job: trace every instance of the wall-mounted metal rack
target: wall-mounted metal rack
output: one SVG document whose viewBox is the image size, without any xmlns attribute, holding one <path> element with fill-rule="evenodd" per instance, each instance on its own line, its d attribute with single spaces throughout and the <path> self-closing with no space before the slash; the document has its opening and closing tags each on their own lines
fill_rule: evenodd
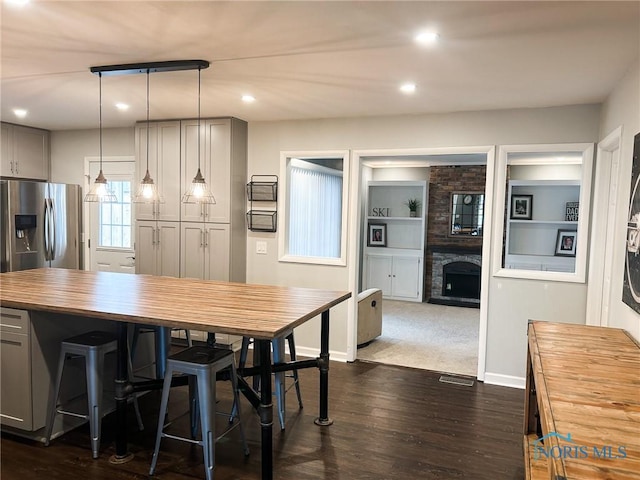
<svg viewBox="0 0 640 480">
<path fill-rule="evenodd" d="M 277 206 L 278 184 L 278 176 L 274 175 L 253 175 L 250 182 L 247 185 L 247 195 L 250 205 L 249 211 L 247 213 L 247 226 L 250 231 L 270 232 L 276 232 L 277 226 Z M 253 202 L 273 203 L 273 209 L 265 209 L 257 210 L 253 208 Z"/>
</svg>

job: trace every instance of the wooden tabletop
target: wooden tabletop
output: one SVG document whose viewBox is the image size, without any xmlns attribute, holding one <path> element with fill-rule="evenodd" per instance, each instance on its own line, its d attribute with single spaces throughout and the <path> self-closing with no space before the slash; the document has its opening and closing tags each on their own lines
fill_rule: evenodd
<svg viewBox="0 0 640 480">
<path fill-rule="evenodd" d="M 67 314 L 95 318 L 228 333 L 266 339 L 275 338 L 349 298 L 350 292 L 236 283 L 179 278 L 48 268 L 4 273 L 0 274 L 0 305 L 4 307 Z"/>
<path fill-rule="evenodd" d="M 571 434 L 571 442 L 557 437 L 548 438 L 547 447 L 568 448 L 571 453 L 577 448 L 577 459 L 568 454 L 553 459 L 553 469 L 564 479 L 640 479 L 640 345 L 624 330 L 611 328 L 544 322 L 532 322 L 529 326 L 529 343 L 532 366 L 540 411 L 545 430 L 563 435 Z M 601 453 L 604 446 L 612 448 L 605 453 L 611 458 L 597 458 L 594 447 Z"/>
</svg>

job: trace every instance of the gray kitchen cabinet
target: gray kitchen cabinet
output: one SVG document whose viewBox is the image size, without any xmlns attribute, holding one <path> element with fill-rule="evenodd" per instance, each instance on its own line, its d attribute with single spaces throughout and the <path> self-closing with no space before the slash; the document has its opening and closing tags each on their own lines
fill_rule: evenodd
<svg viewBox="0 0 640 480">
<path fill-rule="evenodd" d="M 198 137 L 198 120 L 185 120 L 181 121 L 182 194 L 187 190 L 197 172 L 199 163 L 202 173 L 216 200 L 216 204 L 182 204 L 181 221 L 202 221 L 216 223 L 232 223 L 241 220 L 244 230 L 245 202 L 245 188 L 247 181 L 247 123 L 235 118 L 201 119 L 200 126 L 200 137 Z M 198 138 L 200 138 L 200 162 L 198 162 Z"/>
<path fill-rule="evenodd" d="M 179 221 L 181 205 L 180 176 L 181 168 L 180 155 L 181 141 L 180 137 L 181 133 L 180 120 L 161 122 L 150 122 L 148 129 L 146 122 L 137 124 L 135 130 L 136 152 L 136 179 L 140 180 L 144 177 L 147 167 L 147 154 L 149 172 L 163 198 L 163 202 L 143 203 L 136 204 L 136 220 Z M 147 152 L 147 130 L 149 131 L 148 146 Z"/>
<path fill-rule="evenodd" d="M 0 176 L 38 180 L 49 180 L 50 153 L 50 133 L 45 130 L 5 123 L 1 123 Z"/>
<path fill-rule="evenodd" d="M 136 258 L 136 273 L 176 277 L 180 277 L 180 222 L 144 221 L 137 220 L 136 225 L 136 240 L 135 244 Z"/>
<path fill-rule="evenodd" d="M 0 311 L 0 377 L 1 381 L 0 396 L 0 424 L 30 431 L 36 430 L 44 426 L 46 421 L 46 404 L 48 396 L 48 385 L 43 385 L 38 376 L 32 376 L 32 371 L 40 369 L 47 370 L 42 353 L 37 347 L 37 340 L 32 333 L 30 318 L 28 311 L 11 309 L 2 307 Z"/>
</svg>

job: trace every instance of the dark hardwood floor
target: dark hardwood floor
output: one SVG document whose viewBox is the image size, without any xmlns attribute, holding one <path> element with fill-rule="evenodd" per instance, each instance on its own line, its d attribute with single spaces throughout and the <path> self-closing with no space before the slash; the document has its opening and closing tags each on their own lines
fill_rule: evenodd
<svg viewBox="0 0 640 480">
<path fill-rule="evenodd" d="M 304 408 L 298 411 L 295 393 L 292 389 L 287 396 L 287 429 L 281 433 L 274 414 L 274 478 L 282 480 L 438 479 L 517 480 L 524 478 L 522 438 L 524 391 L 476 383 L 471 387 L 439 383 L 440 374 L 428 371 L 360 362 L 349 364 L 331 362 L 329 416 L 335 421 L 331 427 L 319 427 L 312 423 L 318 412 L 318 376 L 315 370 L 300 371 Z M 139 399 L 145 425 L 144 432 L 137 431 L 133 411 L 129 414 L 130 432 L 130 449 L 136 456 L 131 462 L 121 465 L 111 465 L 108 460 L 114 452 L 113 434 L 114 418 L 111 414 L 103 420 L 103 437 L 100 459 L 92 460 L 87 425 L 51 442 L 50 447 L 3 433 L 0 443 L 0 477 L 4 480 L 58 479 L 127 480 L 150 478 L 148 473 L 155 437 L 160 392 L 152 392 Z M 216 445 L 216 480 L 260 479 L 260 430 L 258 418 L 243 397 L 243 418 L 252 454 L 247 458 L 243 457 L 237 429 Z M 164 438 L 155 477 L 164 480 L 204 479 L 201 447 Z M 187 408 L 186 386 L 172 390 L 169 418 L 173 419 L 185 413 Z M 230 398 L 228 382 L 218 382 L 219 409 L 229 408 Z M 188 415 L 183 415 L 172 423 L 173 432 L 185 435 L 188 431 Z"/>
</svg>

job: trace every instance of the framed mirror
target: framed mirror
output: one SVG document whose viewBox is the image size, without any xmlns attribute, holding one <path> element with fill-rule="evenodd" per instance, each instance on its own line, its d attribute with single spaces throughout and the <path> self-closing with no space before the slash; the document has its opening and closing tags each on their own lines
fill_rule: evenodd
<svg viewBox="0 0 640 480">
<path fill-rule="evenodd" d="M 482 236 L 483 226 L 484 202 L 484 193 L 480 192 L 453 192 L 451 196 L 450 221 L 450 236 Z"/>
</svg>

